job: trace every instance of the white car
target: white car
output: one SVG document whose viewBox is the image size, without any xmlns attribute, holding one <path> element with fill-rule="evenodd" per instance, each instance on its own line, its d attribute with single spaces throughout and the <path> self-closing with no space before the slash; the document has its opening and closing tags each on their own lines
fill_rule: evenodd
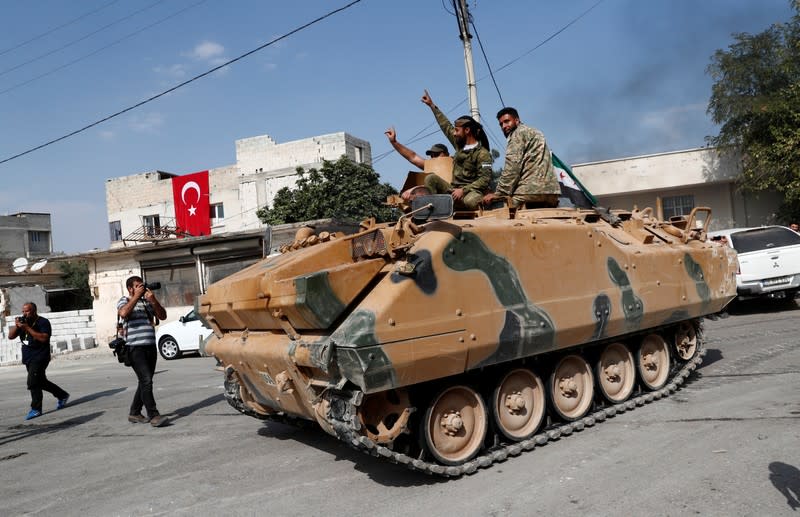
<svg viewBox="0 0 800 517">
<path fill-rule="evenodd" d="M 164 359 L 169 360 L 179 357 L 185 352 L 194 352 L 199 351 L 200 345 L 213 331 L 207 327 L 206 328 L 193 310 L 185 315 L 180 317 L 178 321 L 174 321 L 166 324 L 160 325 L 156 334 L 156 340 L 159 352 Z"/>
<path fill-rule="evenodd" d="M 736 280 L 739 299 L 764 297 L 793 299 L 800 288 L 800 234 L 782 226 L 765 226 L 753 228 L 741 228 L 709 232 L 710 238 L 714 241 L 724 240 L 737 251 L 739 264 Z"/>
</svg>

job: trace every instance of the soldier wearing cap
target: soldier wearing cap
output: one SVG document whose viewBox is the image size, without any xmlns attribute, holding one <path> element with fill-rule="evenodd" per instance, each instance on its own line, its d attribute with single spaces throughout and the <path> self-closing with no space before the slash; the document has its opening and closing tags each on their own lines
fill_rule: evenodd
<svg viewBox="0 0 800 517">
<path fill-rule="evenodd" d="M 492 160 L 488 139 L 481 125 L 470 116 L 461 116 L 452 123 L 433 102 L 426 89 L 421 100 L 430 107 L 441 129 L 456 150 L 453 160 L 453 182 L 449 183 L 436 175 L 430 175 L 425 178 L 425 185 L 432 193 L 451 193 L 456 206 L 472 210 L 477 209 L 489 187 L 492 177 Z"/>
<path fill-rule="evenodd" d="M 557 207 L 560 193 L 560 187 L 553 167 L 551 154 L 542 131 L 521 123 L 517 110 L 507 106 L 498 112 L 497 117 L 500 126 L 507 139 L 507 146 L 502 174 L 497 183 L 495 192 L 487 194 L 483 200 L 488 206 L 495 197 L 511 197 L 512 206 L 517 207 L 524 204 L 536 208 Z"/>
<path fill-rule="evenodd" d="M 447 148 L 444 144 L 438 143 L 433 145 L 430 149 L 426 151 L 426 155 L 432 158 L 443 156 L 449 156 L 449 152 Z"/>
<path fill-rule="evenodd" d="M 396 140 L 396 132 L 393 126 L 391 127 L 384 132 L 393 147 L 397 152 L 411 163 L 420 169 L 424 169 L 424 165 L 425 159 L 421 157 L 412 150 Z M 432 158 L 443 156 L 450 156 L 447 147 L 443 144 L 437 143 L 424 153 Z"/>
</svg>

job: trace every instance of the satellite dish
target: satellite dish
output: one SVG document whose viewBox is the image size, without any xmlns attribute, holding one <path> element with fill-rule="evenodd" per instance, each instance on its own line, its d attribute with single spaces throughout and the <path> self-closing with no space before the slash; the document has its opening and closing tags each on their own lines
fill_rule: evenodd
<svg viewBox="0 0 800 517">
<path fill-rule="evenodd" d="M 19 257 L 13 261 L 12 266 L 13 270 L 17 273 L 21 273 L 25 271 L 28 265 L 28 260 L 24 257 Z"/>
<path fill-rule="evenodd" d="M 45 258 L 44 258 L 31 265 L 30 270 L 33 271 L 38 271 L 42 269 L 48 262 L 49 261 Z"/>
</svg>

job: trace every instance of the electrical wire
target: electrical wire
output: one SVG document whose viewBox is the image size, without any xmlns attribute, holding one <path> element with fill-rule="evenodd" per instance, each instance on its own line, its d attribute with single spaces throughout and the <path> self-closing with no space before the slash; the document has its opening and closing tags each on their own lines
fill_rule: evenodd
<svg viewBox="0 0 800 517">
<path fill-rule="evenodd" d="M 121 22 L 127 20 L 140 13 L 152 8 L 161 3 L 165 0 L 157 0 L 157 1 L 145 7 L 116 20 L 77 39 L 71 41 L 58 48 L 46 52 L 12 67 L 4 70 L 0 72 L 0 76 L 2 76 L 19 69 L 27 65 L 61 51 L 88 38 Z"/>
<path fill-rule="evenodd" d="M 16 45 L 0 51 L 0 56 L 17 49 L 39 39 L 81 20 L 118 2 L 120 0 L 113 0 L 106 4 L 93 10 L 87 12 L 71 20 L 22 42 Z"/>
<path fill-rule="evenodd" d="M 381 153 L 378 155 L 373 157 L 372 162 L 373 164 L 385 158 L 395 152 L 393 148 L 391 150 Z M 417 138 L 413 138 L 408 141 L 407 144 L 412 144 L 418 141 L 433 135 L 439 133 L 438 129 L 431 132 L 420 136 Z"/>
<path fill-rule="evenodd" d="M 562 32 L 578 21 L 587 14 L 603 2 L 605 0 L 598 0 L 597 2 L 567 24 L 529 50 L 505 64 L 495 70 L 495 72 L 501 71 L 525 57 L 539 48 L 554 38 Z M 484 76 L 482 79 L 488 76 Z"/>
<path fill-rule="evenodd" d="M 446 12 L 451 15 L 454 16 L 456 16 L 455 12 L 453 12 L 449 10 L 448 9 L 445 2 L 447 0 L 441 0 L 442 6 L 445 11 Z"/>
<path fill-rule="evenodd" d="M 345 10 L 362 1 L 354 0 L 347 4 L 333 10 L 282 35 L 256 48 L 178 84 L 162 92 L 152 96 L 136 104 L 112 114 L 69 133 L 7 158 L 0 160 L 0 164 L 5 163 L 71 137 L 123 114 L 133 110 L 157 99 L 223 68 L 241 60 L 315 24 L 327 18 Z"/>
<path fill-rule="evenodd" d="M 493 71 L 498 72 L 507 68 L 533 52 L 554 38 L 582 18 L 591 11 L 601 4 L 605 0 L 598 0 L 598 1 L 579 15 L 535 46 L 527 51 L 498 68 Z M 383 157 L 390 155 L 394 151 L 393 149 L 387 152 L 377 155 Z M 491 73 L 491 66 L 490 69 L 490 74 L 485 75 L 478 79 L 478 82 L 490 77 Z M 416 134 L 418 135 L 433 125 L 431 123 Z M 468 99 L 464 98 L 458 105 L 466 103 Z M 375 163 L 376 159 L 372 161 Z"/>
<path fill-rule="evenodd" d="M 498 96 L 500 100 L 501 106 L 505 107 L 505 104 L 494 76 L 491 65 L 486 54 L 485 50 L 471 15 L 469 22 L 472 27 L 475 34 L 485 62 L 495 88 L 497 92 Z"/>
<path fill-rule="evenodd" d="M 438 128 L 426 134 L 421 134 L 436 124 L 435 120 L 413 135 L 410 139 L 406 141 L 406 145 L 410 145 L 416 142 L 440 132 Z M 373 157 L 372 163 L 374 164 L 395 152 L 396 151 L 392 148 Z M 466 98 L 448 110 L 444 112 L 448 114 L 453 112 L 457 108 L 467 102 Z"/>
<path fill-rule="evenodd" d="M 91 52 L 39 75 L 4 89 L 0 91 L 0 95 L 4 94 L 48 76 L 53 74 L 80 62 L 145 31 L 185 12 L 204 3 L 209 0 L 200 0 L 163 18 L 145 26 L 118 39 Z"/>
</svg>

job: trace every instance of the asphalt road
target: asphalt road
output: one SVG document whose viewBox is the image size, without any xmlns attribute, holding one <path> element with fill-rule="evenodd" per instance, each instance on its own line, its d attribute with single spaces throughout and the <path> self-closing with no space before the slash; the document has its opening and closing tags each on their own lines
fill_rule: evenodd
<svg viewBox="0 0 800 517">
<path fill-rule="evenodd" d="M 299 430 L 276 423 L 265 423 L 236 413 L 223 399 L 221 375 L 210 358 L 189 357 L 159 364 L 155 382 L 158 407 L 173 420 L 164 429 L 126 422 L 126 415 L 136 381 L 131 370 L 118 364 L 106 349 L 55 358 L 48 371 L 49 377 L 73 395 L 69 407 L 54 412 L 55 400 L 45 393 L 45 415 L 24 422 L 29 402 L 23 366 L 0 367 L 0 515 L 106 516 L 111 515 L 493 515 L 800 515 L 800 337 L 800 311 L 752 306 L 726 319 L 705 322 L 709 353 L 700 369 L 673 395 L 471 475 L 451 481 L 430 477 L 358 453 L 317 429 Z"/>
</svg>

